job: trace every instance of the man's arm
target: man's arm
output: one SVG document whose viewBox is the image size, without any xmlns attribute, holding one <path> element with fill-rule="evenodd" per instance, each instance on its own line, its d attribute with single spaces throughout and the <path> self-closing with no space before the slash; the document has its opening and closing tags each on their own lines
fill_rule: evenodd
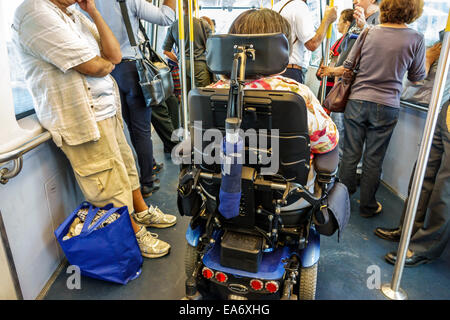
<svg viewBox="0 0 450 320">
<path fill-rule="evenodd" d="M 169 7 L 175 12 L 176 10 L 176 0 L 164 0 L 163 5 L 165 5 Z"/>
<path fill-rule="evenodd" d="M 77 0 L 78 4 L 82 10 L 87 12 L 96 26 L 100 37 L 101 57 L 97 56 L 85 62 L 73 67 L 73 69 L 83 74 L 94 77 L 103 77 L 109 74 L 114 69 L 115 65 L 121 62 L 122 56 L 119 43 L 110 29 L 95 6 L 94 0 Z"/>
<path fill-rule="evenodd" d="M 178 63 L 178 60 L 176 56 L 173 52 L 164 50 L 163 52 L 168 58 L 177 63 Z"/>
<path fill-rule="evenodd" d="M 337 18 L 337 11 L 336 7 L 327 7 L 325 11 L 324 17 L 319 27 L 316 32 L 315 36 L 311 39 L 305 43 L 305 47 L 309 50 L 311 51 L 315 51 L 321 44 L 325 36 L 329 25 L 334 22 Z"/>
<path fill-rule="evenodd" d="M 442 43 L 438 43 L 434 45 L 426 50 L 426 57 L 425 64 L 426 74 L 428 75 L 430 69 L 433 63 L 438 59 L 439 59 L 440 53 L 442 47 Z"/>
<path fill-rule="evenodd" d="M 147 0 L 138 0 L 132 3 L 136 3 L 136 14 L 138 19 L 142 19 L 148 22 L 156 24 L 162 26 L 168 26 L 172 24 L 175 19 L 176 5 L 176 0 L 164 0 L 163 4 L 161 8 L 155 6 Z"/>
<path fill-rule="evenodd" d="M 94 0 L 77 0 L 78 4 L 82 10 L 86 11 L 89 15 L 96 26 L 100 36 L 100 40 L 102 56 L 105 60 L 109 60 L 112 64 L 120 64 L 122 57 L 121 52 L 120 45 L 113 33 L 109 27 L 104 20 L 100 13 L 96 8 Z"/>
<path fill-rule="evenodd" d="M 115 66 L 113 63 L 101 57 L 97 56 L 96 57 L 88 61 L 73 67 L 73 69 L 77 71 L 82 74 L 94 77 L 103 77 L 111 73 Z"/>
</svg>

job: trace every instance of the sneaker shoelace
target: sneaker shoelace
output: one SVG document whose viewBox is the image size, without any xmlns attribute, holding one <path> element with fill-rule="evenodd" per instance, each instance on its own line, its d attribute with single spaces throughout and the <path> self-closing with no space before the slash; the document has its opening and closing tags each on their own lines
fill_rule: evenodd
<svg viewBox="0 0 450 320">
<path fill-rule="evenodd" d="M 159 206 L 152 207 L 154 206 L 150 206 L 149 212 L 151 216 L 156 218 L 157 220 L 164 219 L 164 213 L 157 207 Z"/>
<path fill-rule="evenodd" d="M 158 235 L 158 234 L 150 232 L 147 231 L 141 238 L 142 242 L 147 243 L 147 242 L 152 246 L 156 246 L 159 241 L 158 239 L 157 241 Z"/>
</svg>

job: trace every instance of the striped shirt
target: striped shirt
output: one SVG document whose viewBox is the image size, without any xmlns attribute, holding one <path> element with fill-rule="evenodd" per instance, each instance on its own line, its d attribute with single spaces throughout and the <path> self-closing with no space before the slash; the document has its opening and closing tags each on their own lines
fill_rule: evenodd
<svg viewBox="0 0 450 320">
<path fill-rule="evenodd" d="M 89 84 L 86 77 L 72 68 L 96 57 L 98 51 L 84 38 L 78 32 L 74 32 L 74 21 L 48 0 L 25 0 L 16 10 L 12 27 L 12 36 L 14 44 L 20 59 L 34 103 L 37 116 L 42 126 L 50 132 L 55 143 L 59 148 L 62 144 L 62 140 L 69 145 L 78 145 L 86 142 L 99 140 L 100 134 L 96 121 L 95 112 L 95 100 L 91 94 Z M 95 25 L 80 12 L 71 7 L 67 11 L 77 19 L 90 30 L 100 47 L 100 38 Z M 121 123 L 120 106 L 120 98 L 117 84 L 112 80 L 117 112 Z"/>
</svg>

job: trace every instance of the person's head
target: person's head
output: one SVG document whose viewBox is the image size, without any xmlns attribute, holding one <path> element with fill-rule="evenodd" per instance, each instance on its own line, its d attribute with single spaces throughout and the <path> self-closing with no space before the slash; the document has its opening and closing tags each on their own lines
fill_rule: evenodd
<svg viewBox="0 0 450 320">
<path fill-rule="evenodd" d="M 189 0 L 183 0 L 183 10 L 186 16 L 189 12 Z"/>
<path fill-rule="evenodd" d="M 367 10 L 370 6 L 374 6 L 378 5 L 378 0 L 353 0 L 353 8 L 360 7 L 365 11 L 363 12 L 367 12 Z"/>
<path fill-rule="evenodd" d="M 254 34 L 277 33 L 281 32 L 286 36 L 289 41 L 291 41 L 291 28 L 289 22 L 277 12 L 269 9 L 264 8 L 262 9 L 252 9 L 244 12 L 237 17 L 233 22 L 229 30 L 229 34 Z"/>
<path fill-rule="evenodd" d="M 342 34 L 346 33 L 349 27 L 353 21 L 354 19 L 353 15 L 354 11 L 353 9 L 346 9 L 342 11 L 337 25 L 338 32 Z"/>
<path fill-rule="evenodd" d="M 210 26 L 213 34 L 215 31 L 215 21 L 206 16 L 202 16 L 201 18 L 200 16 L 200 19 L 206 21 Z"/>
<path fill-rule="evenodd" d="M 380 23 L 408 24 L 412 23 L 416 20 L 421 16 L 423 11 L 424 1 L 422 0 L 383 0 L 380 5 Z"/>
</svg>

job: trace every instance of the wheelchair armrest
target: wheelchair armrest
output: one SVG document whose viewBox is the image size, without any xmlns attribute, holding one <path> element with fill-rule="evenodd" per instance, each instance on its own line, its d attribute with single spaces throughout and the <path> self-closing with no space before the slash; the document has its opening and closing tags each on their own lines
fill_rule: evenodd
<svg viewBox="0 0 450 320">
<path fill-rule="evenodd" d="M 324 154 L 319 154 L 315 155 L 314 160 L 314 166 L 317 176 L 318 182 L 326 183 L 330 183 L 333 181 L 336 174 L 339 162 L 339 149 L 337 145 L 336 148 L 329 152 Z"/>
</svg>

